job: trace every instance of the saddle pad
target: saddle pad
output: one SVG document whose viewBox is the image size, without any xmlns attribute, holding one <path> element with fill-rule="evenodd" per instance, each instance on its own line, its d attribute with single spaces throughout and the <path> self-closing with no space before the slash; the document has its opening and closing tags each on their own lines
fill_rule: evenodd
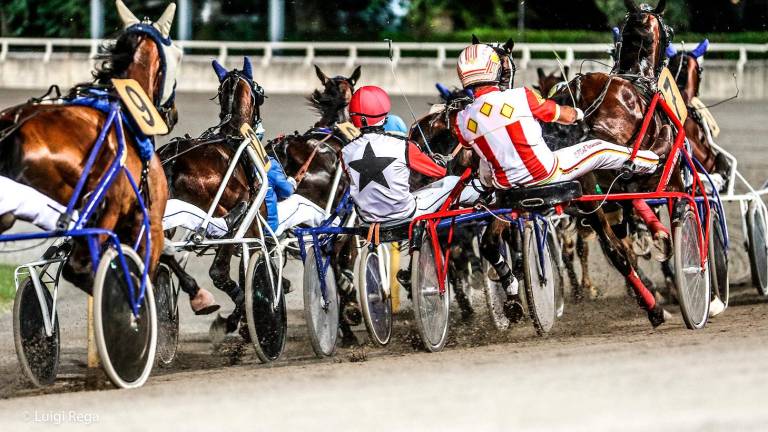
<svg viewBox="0 0 768 432">
<path fill-rule="evenodd" d="M 706 106 L 698 97 L 693 97 L 690 102 L 692 109 L 696 110 L 701 116 L 703 122 L 705 122 L 708 127 L 713 138 L 717 138 L 720 132 L 719 126 L 711 113 Z"/>
<path fill-rule="evenodd" d="M 161 135 L 169 134 L 169 129 L 152 102 L 138 83 L 138 82 L 132 79 L 111 79 L 112 82 L 123 104 L 128 110 L 134 122 L 144 135 L 148 136 Z"/>
</svg>

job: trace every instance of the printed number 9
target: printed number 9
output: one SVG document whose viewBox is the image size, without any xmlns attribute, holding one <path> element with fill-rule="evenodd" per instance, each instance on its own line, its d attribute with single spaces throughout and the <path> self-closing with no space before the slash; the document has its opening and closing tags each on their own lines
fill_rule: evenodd
<svg viewBox="0 0 768 432">
<path fill-rule="evenodd" d="M 140 96 L 136 90 L 131 87 L 126 87 L 126 92 L 129 96 L 134 106 L 141 114 L 141 119 L 150 127 L 155 127 L 155 122 L 152 114 L 144 99 Z"/>
</svg>

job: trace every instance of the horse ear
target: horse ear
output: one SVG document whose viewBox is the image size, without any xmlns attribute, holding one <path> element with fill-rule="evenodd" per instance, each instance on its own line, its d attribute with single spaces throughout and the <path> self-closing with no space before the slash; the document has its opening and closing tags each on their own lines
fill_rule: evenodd
<svg viewBox="0 0 768 432">
<path fill-rule="evenodd" d="M 570 67 L 566 65 L 563 69 L 564 72 L 563 79 L 567 81 L 568 79 Z"/>
<path fill-rule="evenodd" d="M 509 54 L 511 53 L 514 47 L 514 42 L 512 38 L 510 38 L 504 43 L 503 47 L 505 51 Z"/>
<path fill-rule="evenodd" d="M 361 66 L 357 66 L 348 80 L 353 87 L 354 87 L 358 80 L 359 80 L 361 73 Z"/>
<path fill-rule="evenodd" d="M 315 71 L 317 76 L 323 85 L 325 85 L 328 80 L 328 78 L 317 65 L 314 65 Z"/>
<path fill-rule="evenodd" d="M 631 12 L 638 12 L 639 10 L 638 6 L 635 4 L 633 0 L 624 0 L 625 7 Z"/>
<path fill-rule="evenodd" d="M 212 66 L 220 82 L 224 80 L 228 73 L 227 69 L 220 64 L 215 58 L 213 61 L 212 59 Z"/>
<path fill-rule="evenodd" d="M 694 57 L 698 58 L 704 55 L 709 47 L 709 43 L 708 39 L 704 39 L 703 41 L 699 43 L 699 44 L 691 53 Z"/>
<path fill-rule="evenodd" d="M 666 8 L 667 1 L 665 0 L 660 0 L 657 6 L 654 10 L 655 13 L 659 14 L 663 14 Z"/>
<path fill-rule="evenodd" d="M 480 44 L 480 42 L 476 35 L 474 34 L 472 34 L 472 43 L 473 45 Z"/>
<path fill-rule="evenodd" d="M 248 78 L 253 81 L 253 74 L 252 65 L 250 60 L 248 56 L 244 56 L 243 61 L 243 71 L 247 78 Z"/>
<path fill-rule="evenodd" d="M 613 40 L 614 44 L 618 43 L 621 39 L 621 32 L 619 28 L 617 27 L 613 27 L 612 30 Z"/>
<path fill-rule="evenodd" d="M 170 36 L 170 32 L 173 22 L 175 14 L 176 7 L 176 3 L 170 3 L 165 10 L 161 16 L 154 24 L 154 25 L 161 33 L 164 38 L 168 38 Z"/>
<path fill-rule="evenodd" d="M 546 76 L 545 71 L 540 67 L 536 68 L 538 79 L 541 80 L 545 78 Z"/>
<path fill-rule="evenodd" d="M 667 58 L 671 58 L 675 56 L 677 54 L 677 50 L 671 43 L 667 45 L 665 53 L 666 53 Z"/>
<path fill-rule="evenodd" d="M 116 0 L 116 6 L 118 13 L 119 17 L 123 24 L 124 28 L 130 27 L 132 25 L 140 23 L 140 21 L 127 7 L 122 0 Z"/>
</svg>

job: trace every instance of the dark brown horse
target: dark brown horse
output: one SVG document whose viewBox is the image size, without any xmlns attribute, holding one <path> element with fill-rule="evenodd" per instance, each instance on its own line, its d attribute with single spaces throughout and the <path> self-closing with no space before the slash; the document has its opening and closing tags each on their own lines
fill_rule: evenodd
<svg viewBox="0 0 768 432">
<path fill-rule="evenodd" d="M 158 150 L 168 181 L 170 196 L 193 204 L 206 210 L 210 207 L 229 167 L 241 141 L 240 128 L 245 122 L 255 128 L 261 122 L 259 108 L 264 100 L 263 90 L 253 80 L 251 64 L 249 58 L 244 58 L 243 70 L 235 70 L 228 72 L 214 60 L 213 66 L 220 82 L 217 97 L 221 108 L 219 115 L 220 123 L 204 132 L 200 138 L 177 138 Z M 235 331 L 242 315 L 244 298 L 242 285 L 230 278 L 230 265 L 236 249 L 236 245 L 222 245 L 217 248 L 209 273 L 216 287 L 226 293 L 236 305 L 235 311 L 227 321 L 226 332 Z M 256 195 L 258 183 L 249 164 L 242 157 L 228 182 L 214 215 L 223 216 L 240 203 L 249 202 Z M 163 255 L 163 259 L 179 278 L 181 288 L 192 298 L 198 293 L 198 286 L 194 279 L 186 273 L 171 255 Z M 255 221 L 248 235 L 256 235 Z"/>
<path fill-rule="evenodd" d="M 645 116 L 658 74 L 664 66 L 664 50 L 671 37 L 670 31 L 664 24 L 661 16 L 666 6 L 666 0 L 661 0 L 655 9 L 637 7 L 632 0 L 625 0 L 628 11 L 621 33 L 621 44 L 616 65 L 612 74 L 592 73 L 576 76 L 565 89 L 558 92 L 555 98 L 560 104 L 574 104 L 585 112 L 586 137 L 597 138 L 623 145 L 631 146 Z M 615 231 L 604 207 L 598 208 L 596 204 L 589 203 L 578 206 L 587 213 L 585 218 L 598 235 L 605 253 L 615 267 L 626 277 L 640 304 L 647 312 L 651 323 L 655 326 L 664 322 L 663 309 L 653 300 L 653 284 L 638 271 L 637 259 L 629 242 L 625 242 L 619 237 L 626 237 L 627 232 Z M 661 157 L 661 163 L 665 162 L 672 145 L 672 132 L 668 119 L 657 111 L 639 148 L 652 150 Z M 658 185 L 662 170 L 660 168 L 653 176 L 634 177 L 628 181 L 617 181 L 611 192 L 645 192 L 654 191 Z M 592 193 L 598 189 L 608 191 L 618 174 L 610 171 L 597 171 L 580 178 L 585 193 Z M 680 164 L 676 163 L 667 190 L 678 191 L 683 190 Z M 653 233 L 661 249 L 669 250 L 671 246 L 668 234 L 660 230 Z M 629 223 L 633 209 L 630 203 L 616 203 Z"/>
<path fill-rule="evenodd" d="M 4 130 L 0 152 L 0 173 L 32 187 L 62 203 L 69 201 L 82 172 L 86 160 L 106 120 L 106 114 L 94 108 L 34 101 L 5 110 L 0 115 L 0 129 Z M 168 38 L 175 8 L 170 6 L 156 23 L 140 23 L 127 9 L 120 10 L 125 29 L 102 57 L 104 61 L 95 73 L 96 86 L 109 90 L 111 78 L 130 78 L 136 80 L 166 116 L 166 121 L 171 128 L 175 122 L 175 107 L 173 103 L 173 90 L 176 76 L 164 76 L 168 62 L 180 60 L 180 51 L 174 53 Z M 154 272 L 163 247 L 162 219 L 167 199 L 167 185 L 159 159 L 153 155 L 144 172 L 133 137 L 126 129 L 127 147 L 126 167 L 135 179 L 146 178 L 144 190 L 149 211 L 151 227 L 150 274 Z M 90 221 L 90 225 L 114 231 L 123 242 L 130 244 L 138 237 L 141 224 L 142 213 L 128 179 L 120 175 L 108 190 L 100 209 Z M 90 292 L 93 270 L 85 242 L 76 241 L 70 258 L 65 267 L 64 276 L 75 285 Z M 78 197 L 77 208 L 81 206 L 85 196 L 92 191 L 114 158 L 118 144 L 116 131 L 112 128 L 89 176 L 82 196 Z M 169 44 L 158 40 L 156 34 L 161 34 Z M 148 29 L 151 25 L 159 31 Z"/>
<path fill-rule="evenodd" d="M 350 77 L 338 76 L 329 79 L 319 67 L 315 66 L 315 71 L 323 87 L 322 91 L 316 90 L 307 98 L 310 105 L 321 117 L 314 127 L 302 134 L 295 132 L 291 135 L 279 136 L 267 144 L 267 149 L 283 166 L 287 176 L 295 177 L 306 168 L 306 173 L 299 182 L 296 192 L 310 200 L 322 208 L 326 208 L 335 173 L 340 163 L 339 155 L 344 143 L 331 131 L 335 123 L 349 121 L 348 105 L 361 72 L 360 66 L 356 68 Z M 357 251 L 351 238 L 346 237 L 337 242 L 331 261 L 339 286 L 342 307 L 340 309 L 340 328 L 342 332 L 342 343 L 348 345 L 358 343 L 350 327 L 360 323 L 361 316 L 353 281 L 353 268 Z M 332 205 L 337 205 L 348 185 L 348 178 L 342 174 Z"/>
</svg>

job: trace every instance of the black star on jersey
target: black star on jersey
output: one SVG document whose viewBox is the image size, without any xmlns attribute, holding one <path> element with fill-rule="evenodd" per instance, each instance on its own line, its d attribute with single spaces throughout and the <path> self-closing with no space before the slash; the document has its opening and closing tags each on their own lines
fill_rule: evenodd
<svg viewBox="0 0 768 432">
<path fill-rule="evenodd" d="M 389 189 L 390 188 L 382 172 L 397 158 L 391 157 L 377 157 L 374 152 L 370 143 L 367 142 L 362 159 L 352 161 L 348 164 L 351 168 L 360 173 L 360 181 L 359 190 L 363 190 L 370 182 L 375 182 Z"/>
</svg>

